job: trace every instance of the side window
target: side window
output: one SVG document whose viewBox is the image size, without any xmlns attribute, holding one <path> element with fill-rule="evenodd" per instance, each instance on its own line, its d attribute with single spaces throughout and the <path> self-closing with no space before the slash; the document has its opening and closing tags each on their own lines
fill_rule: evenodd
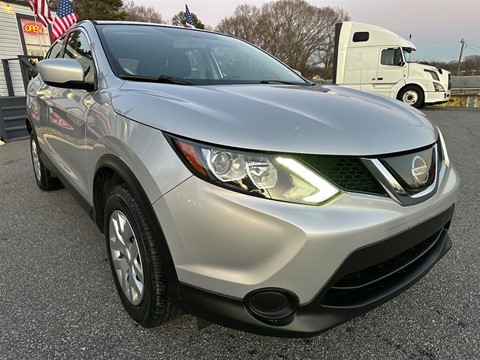
<svg viewBox="0 0 480 360">
<path fill-rule="evenodd" d="M 62 42 L 55 42 L 52 46 L 48 52 L 46 56 L 47 59 L 51 59 L 55 58 L 62 57 L 62 52 L 63 46 Z"/>
<path fill-rule="evenodd" d="M 381 57 L 381 64 L 384 65 L 397 66 L 401 66 L 403 62 L 401 51 L 399 48 L 389 48 L 391 49 L 386 49 L 382 50 Z"/>
<path fill-rule="evenodd" d="M 87 82 L 93 82 L 95 74 L 93 58 L 92 53 L 90 49 L 89 43 L 85 35 L 80 31 L 75 31 L 70 34 L 68 39 L 63 57 L 66 58 L 71 58 L 77 60 L 82 66 L 84 70 L 85 80 Z"/>
<path fill-rule="evenodd" d="M 352 42 L 365 42 L 369 40 L 369 32 L 355 32 L 353 36 Z"/>
</svg>

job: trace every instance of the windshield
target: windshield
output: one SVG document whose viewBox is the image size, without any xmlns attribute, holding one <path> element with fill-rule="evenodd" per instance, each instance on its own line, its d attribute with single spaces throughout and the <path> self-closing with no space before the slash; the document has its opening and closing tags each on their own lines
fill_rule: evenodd
<svg viewBox="0 0 480 360">
<path fill-rule="evenodd" d="M 403 47 L 402 49 L 403 51 L 404 58 L 407 63 L 414 63 L 414 58 L 413 53 L 415 50 L 415 49 Z"/>
<path fill-rule="evenodd" d="M 276 59 L 255 47 L 243 41 L 223 35 L 187 29 L 146 25 L 124 24 L 111 24 L 107 25 L 97 25 L 98 30 L 110 64 L 115 74 L 126 79 L 134 80 L 166 78 L 182 80 L 191 84 L 203 85 L 208 84 L 270 83 L 291 83 L 301 85 L 310 85 L 306 81 Z"/>
</svg>

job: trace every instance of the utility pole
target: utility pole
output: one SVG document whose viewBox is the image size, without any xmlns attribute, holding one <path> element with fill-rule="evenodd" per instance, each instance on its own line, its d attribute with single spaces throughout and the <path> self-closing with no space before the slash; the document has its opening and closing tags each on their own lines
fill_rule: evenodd
<svg viewBox="0 0 480 360">
<path fill-rule="evenodd" d="M 461 46 L 460 54 L 458 62 L 457 73 L 456 75 L 459 76 L 460 68 L 461 61 L 464 47 L 465 43 L 464 39 L 462 38 L 461 42 L 460 40 Z"/>
</svg>

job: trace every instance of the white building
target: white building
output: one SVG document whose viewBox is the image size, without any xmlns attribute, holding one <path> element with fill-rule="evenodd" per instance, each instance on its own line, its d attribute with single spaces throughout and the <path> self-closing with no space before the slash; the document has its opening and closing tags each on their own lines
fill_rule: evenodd
<svg viewBox="0 0 480 360">
<path fill-rule="evenodd" d="M 0 96 L 25 96 L 25 85 L 28 80 L 28 73 L 25 67 L 21 68 L 21 59 L 27 61 L 31 58 L 38 59 L 38 57 L 43 58 L 48 50 L 51 43 L 49 29 L 45 27 L 38 21 L 36 21 L 33 13 L 29 6 L 28 0 L 23 1 L 19 0 L 6 0 L 0 2 Z M 56 13 L 52 11 L 52 18 Z"/>
</svg>

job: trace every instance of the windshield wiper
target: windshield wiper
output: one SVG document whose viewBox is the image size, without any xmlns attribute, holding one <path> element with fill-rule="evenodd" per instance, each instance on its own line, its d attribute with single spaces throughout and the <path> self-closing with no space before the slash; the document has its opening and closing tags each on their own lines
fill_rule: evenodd
<svg viewBox="0 0 480 360">
<path fill-rule="evenodd" d="M 278 80 L 263 80 L 258 83 L 263 84 L 273 84 L 277 83 L 278 84 L 295 85 L 311 85 L 307 83 L 294 82 Z"/>
<path fill-rule="evenodd" d="M 169 76 L 165 75 L 160 75 L 157 79 L 157 81 L 163 83 L 167 83 L 183 85 L 192 85 L 192 83 L 179 78 Z"/>
<path fill-rule="evenodd" d="M 122 75 L 118 76 L 122 79 L 127 80 L 139 81 L 152 82 L 164 83 L 182 85 L 192 85 L 192 83 L 179 78 L 172 77 L 165 75 L 160 75 L 159 77 L 155 77 L 136 75 Z"/>
</svg>

